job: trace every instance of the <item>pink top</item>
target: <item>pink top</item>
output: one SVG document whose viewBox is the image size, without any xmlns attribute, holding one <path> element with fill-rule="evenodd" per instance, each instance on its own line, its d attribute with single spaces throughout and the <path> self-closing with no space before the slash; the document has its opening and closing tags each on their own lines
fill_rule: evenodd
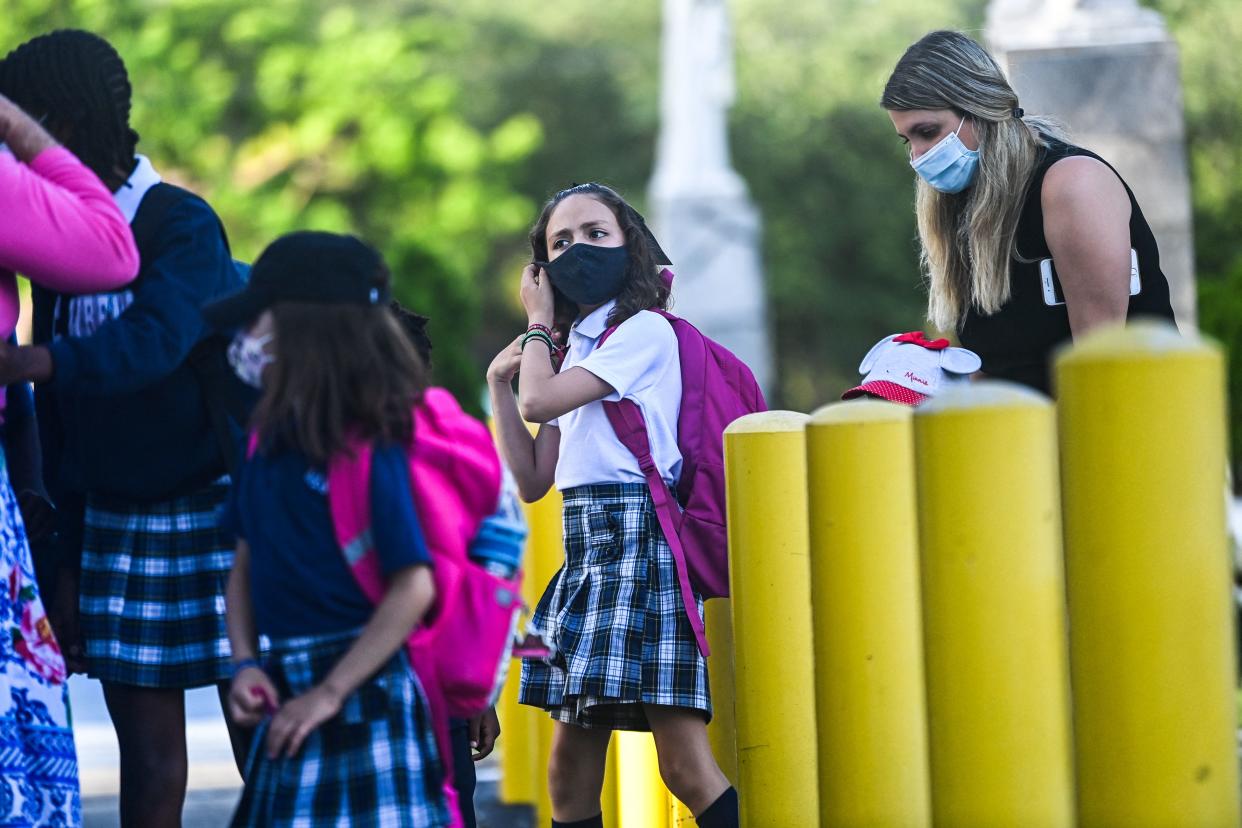
<svg viewBox="0 0 1242 828">
<path fill-rule="evenodd" d="M 18 316 L 18 295 L 13 271 L 21 272 L 37 284 L 59 292 L 88 293 L 118 288 L 133 280 L 139 270 L 139 258 L 129 226 L 104 184 L 68 150 L 58 146 L 43 151 L 27 166 L 6 152 L 0 153 L 0 257 L 0 337 L 7 338 L 15 329 Z"/>
</svg>

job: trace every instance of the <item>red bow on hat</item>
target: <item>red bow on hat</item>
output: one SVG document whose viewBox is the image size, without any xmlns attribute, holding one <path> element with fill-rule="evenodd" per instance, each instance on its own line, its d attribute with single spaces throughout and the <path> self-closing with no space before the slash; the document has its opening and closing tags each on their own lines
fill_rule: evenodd
<svg viewBox="0 0 1242 828">
<path fill-rule="evenodd" d="M 951 343 L 948 339 L 927 340 L 923 331 L 914 331 L 902 334 L 894 338 L 893 342 L 916 344 L 926 349 L 936 351 L 943 350 L 949 347 Z"/>
</svg>

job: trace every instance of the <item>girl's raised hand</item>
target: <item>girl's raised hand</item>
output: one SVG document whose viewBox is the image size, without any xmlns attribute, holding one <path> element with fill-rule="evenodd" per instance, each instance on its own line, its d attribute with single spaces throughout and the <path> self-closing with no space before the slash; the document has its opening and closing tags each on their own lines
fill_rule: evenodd
<svg viewBox="0 0 1242 828">
<path fill-rule="evenodd" d="M 280 756 L 293 757 L 298 753 L 306 739 L 316 728 L 339 713 L 342 701 L 322 685 L 318 685 L 282 705 L 274 717 L 268 730 L 265 744 L 268 758 L 274 760 Z"/>
<path fill-rule="evenodd" d="M 258 667 L 250 666 L 237 673 L 232 682 L 229 695 L 229 713 L 234 722 L 243 727 L 253 727 L 259 724 L 265 715 L 274 712 L 279 702 L 279 693 L 265 672 Z"/>
<path fill-rule="evenodd" d="M 522 355 L 521 342 L 524 335 L 520 335 L 499 352 L 490 365 L 487 372 L 488 381 L 500 384 L 510 384 L 520 369 Z"/>
<path fill-rule="evenodd" d="M 524 269 L 522 274 L 520 292 L 521 301 L 527 313 L 528 321 L 532 324 L 552 325 L 555 305 L 553 288 L 547 273 L 533 264 L 528 264 Z"/>
</svg>

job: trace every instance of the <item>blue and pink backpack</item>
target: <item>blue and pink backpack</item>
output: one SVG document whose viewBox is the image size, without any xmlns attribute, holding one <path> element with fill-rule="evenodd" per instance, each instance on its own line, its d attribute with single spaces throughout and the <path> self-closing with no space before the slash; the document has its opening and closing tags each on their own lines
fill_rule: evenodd
<svg viewBox="0 0 1242 828">
<path fill-rule="evenodd" d="M 470 718 L 487 710 L 494 702 L 505 671 L 519 611 L 521 574 L 508 579 L 488 571 L 467 554 L 483 523 L 497 512 L 502 496 L 502 466 L 487 426 L 466 414 L 448 391 L 431 387 L 413 411 L 414 435 L 409 451 L 412 486 L 416 508 L 433 561 L 436 596 L 433 606 L 405 644 L 411 664 L 427 697 L 444 775 L 444 793 L 454 828 L 462 825 L 452 775 L 453 764 L 448 718 Z M 328 464 L 329 507 L 337 541 L 364 595 L 378 605 L 386 592 L 378 555 L 372 545 L 370 484 L 373 444 L 364 440 L 354 440 Z M 257 435 L 251 435 L 250 454 L 257 450 Z"/>
<path fill-rule="evenodd" d="M 677 338 L 682 382 L 682 395 L 677 432 L 678 448 L 682 456 L 682 467 L 675 493 L 669 490 L 653 460 L 645 421 L 640 405 L 629 399 L 602 404 L 619 441 L 635 456 L 648 484 L 660 525 L 675 560 L 683 606 L 704 657 L 710 652 L 695 600 L 696 591 L 706 599 L 729 596 L 728 554 L 723 446 L 723 434 L 726 427 L 740 416 L 768 409 L 764 396 L 750 369 L 737 356 L 704 335 L 689 322 L 663 310 L 652 309 L 669 321 Z M 617 330 L 615 325 L 604 332 L 596 346 L 600 346 Z M 671 288 L 673 274 L 665 268 L 660 275 Z"/>
</svg>

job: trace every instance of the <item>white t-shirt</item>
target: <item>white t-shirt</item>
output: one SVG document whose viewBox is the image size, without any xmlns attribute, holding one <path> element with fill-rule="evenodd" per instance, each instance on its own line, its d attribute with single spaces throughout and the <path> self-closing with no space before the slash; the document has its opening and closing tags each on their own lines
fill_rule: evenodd
<svg viewBox="0 0 1242 828">
<path fill-rule="evenodd" d="M 654 313 L 644 310 L 622 323 L 599 349 L 596 343 L 607 327 L 607 318 L 616 303 L 611 301 L 579 321 L 571 328 L 568 353 L 560 371 L 581 366 L 607 383 L 614 389 L 603 401 L 635 400 L 643 411 L 654 461 L 667 483 L 676 484 L 683 460 L 677 446 L 677 426 L 682 390 L 677 340 L 669 321 Z M 560 428 L 559 457 L 555 473 L 555 487 L 562 491 L 587 484 L 645 482 L 644 477 L 632 453 L 617 439 L 600 400 L 571 411 L 549 424 Z"/>
</svg>

